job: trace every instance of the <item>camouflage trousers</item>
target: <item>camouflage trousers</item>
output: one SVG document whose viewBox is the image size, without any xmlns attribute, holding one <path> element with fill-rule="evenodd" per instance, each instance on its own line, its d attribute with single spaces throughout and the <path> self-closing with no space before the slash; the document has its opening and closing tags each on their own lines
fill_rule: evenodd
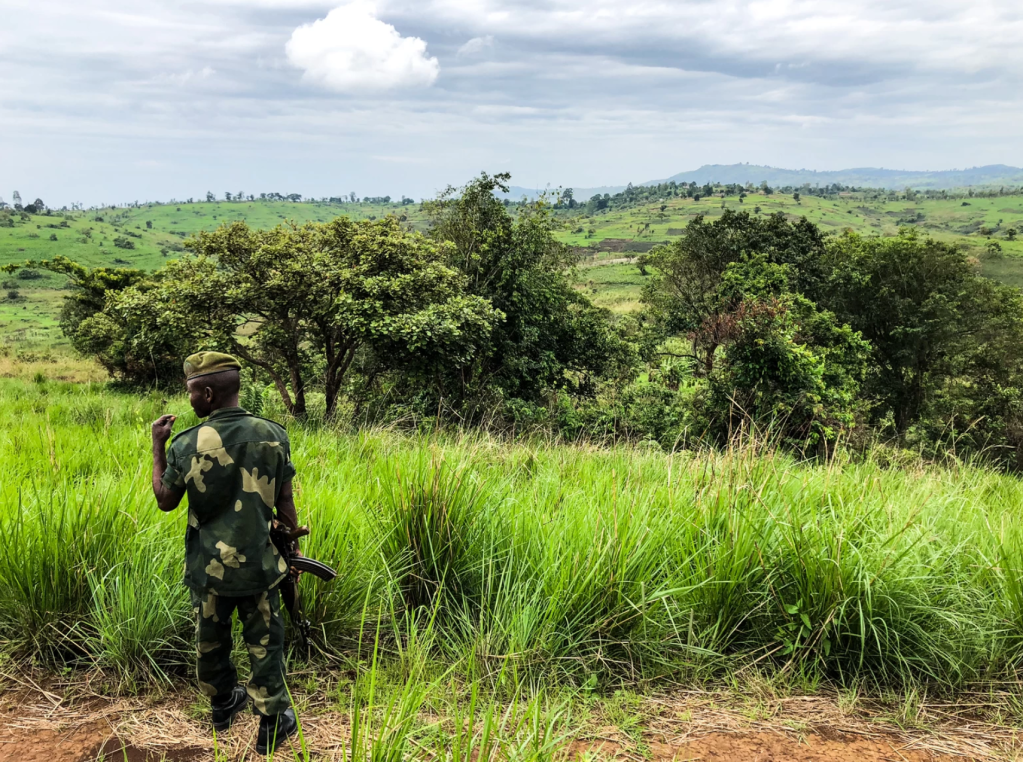
<svg viewBox="0 0 1023 762">
<path fill-rule="evenodd" d="M 249 655 L 251 676 L 246 687 L 258 713 L 265 716 L 280 714 L 290 707 L 290 701 L 285 680 L 284 645 L 284 625 L 281 614 L 279 589 L 274 589 L 252 596 L 234 597 L 220 596 L 213 592 L 199 593 L 192 591 L 193 610 L 196 616 L 197 672 L 200 688 L 210 698 L 230 693 L 237 683 L 237 671 L 230 654 L 233 646 L 232 616 L 236 608 L 243 627 L 243 636 Z"/>
</svg>

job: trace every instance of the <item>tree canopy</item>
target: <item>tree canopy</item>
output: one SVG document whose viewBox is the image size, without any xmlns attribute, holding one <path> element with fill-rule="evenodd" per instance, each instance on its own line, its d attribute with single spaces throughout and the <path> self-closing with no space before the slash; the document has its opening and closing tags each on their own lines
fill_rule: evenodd
<svg viewBox="0 0 1023 762">
<path fill-rule="evenodd" d="M 128 287 L 112 297 L 106 309 L 141 342 L 188 335 L 196 347 L 228 350 L 268 374 L 290 413 L 303 417 L 307 410 L 307 391 L 312 380 L 325 391 L 327 418 L 334 415 L 342 382 L 359 351 L 375 351 L 398 363 L 404 357 L 429 358 L 430 363 L 463 362 L 478 351 L 501 316 L 488 302 L 465 292 L 465 276 L 445 264 L 447 246 L 402 228 L 394 217 L 378 221 L 355 221 L 342 217 L 325 224 L 284 225 L 268 230 L 253 230 L 243 223 L 234 223 L 210 233 L 200 233 L 191 244 L 194 254 L 171 263 L 157 274 L 155 288 Z"/>
<path fill-rule="evenodd" d="M 505 317 L 495 327 L 486 346 L 470 360 L 453 367 L 445 375 L 443 394 L 476 403 L 495 391 L 505 397 L 536 401 L 548 390 L 583 385 L 592 377 L 614 372 L 617 364 L 630 362 L 629 347 L 616 330 L 607 311 L 596 308 L 571 286 L 570 274 L 578 258 L 554 237 L 557 223 L 545 198 L 522 208 L 514 219 L 494 191 L 508 191 L 509 175 L 482 175 L 461 189 L 451 188 L 426 206 L 432 220 L 431 237 L 437 241 L 451 241 L 448 263 L 466 275 L 468 292 L 489 302 Z"/>
</svg>

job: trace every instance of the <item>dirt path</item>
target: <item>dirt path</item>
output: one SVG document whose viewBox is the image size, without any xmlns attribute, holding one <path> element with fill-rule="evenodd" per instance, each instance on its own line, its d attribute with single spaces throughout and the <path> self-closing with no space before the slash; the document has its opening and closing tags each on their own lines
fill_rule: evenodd
<svg viewBox="0 0 1023 762">
<path fill-rule="evenodd" d="M 588 752 L 600 759 L 641 759 L 656 762 L 716 761 L 743 762 L 924 762 L 954 760 L 961 762 L 966 758 L 959 756 L 936 755 L 930 752 L 913 750 L 897 739 L 886 740 L 864 739 L 834 734 L 829 739 L 817 733 L 790 737 L 774 733 L 761 732 L 738 734 L 711 734 L 677 746 L 656 742 L 631 748 L 609 743 L 574 747 L 573 752 Z"/>
<path fill-rule="evenodd" d="M 906 733 L 862 708 L 852 713 L 819 696 L 751 702 L 745 697 L 687 693 L 646 698 L 618 716 L 621 725 L 584 724 L 566 750 L 566 760 L 617 760 L 663 762 L 909 762 L 1013 761 L 1023 758 L 1013 730 L 959 719 L 953 722 L 936 718 L 944 711 L 937 707 L 922 729 Z M 95 698 L 66 705 L 59 698 L 21 693 L 0 695 L 0 761 L 25 762 L 211 762 L 215 756 L 204 723 L 193 718 L 187 708 L 192 696 L 176 696 L 147 707 L 142 701 L 117 701 Z M 328 707 L 303 702 L 304 729 L 312 760 L 339 761 L 348 736 L 348 717 Z M 256 717 L 242 716 L 220 747 L 220 760 L 259 760 L 254 751 Z"/>
<path fill-rule="evenodd" d="M 570 747 L 567 759 L 650 760 L 657 762 L 713 761 L 786 762 L 900 762 L 961 761 L 970 757 L 942 755 L 912 749 L 901 739 L 865 739 L 834 734 L 830 739 L 819 733 L 790 736 L 774 733 L 761 732 L 738 734 L 712 734 L 677 745 L 654 741 L 646 741 L 633 744 L 613 742 L 577 742 Z M 57 731 L 36 729 L 4 728 L 0 733 L 0 759 L 21 762 L 204 762 L 213 759 L 213 754 L 199 747 L 161 745 L 147 750 L 122 741 L 110 733 L 110 728 L 100 723 Z M 334 759 L 338 755 L 316 754 L 316 759 Z M 243 754 L 232 753 L 231 759 L 242 759 Z M 247 757 L 254 756 L 249 747 Z"/>
</svg>

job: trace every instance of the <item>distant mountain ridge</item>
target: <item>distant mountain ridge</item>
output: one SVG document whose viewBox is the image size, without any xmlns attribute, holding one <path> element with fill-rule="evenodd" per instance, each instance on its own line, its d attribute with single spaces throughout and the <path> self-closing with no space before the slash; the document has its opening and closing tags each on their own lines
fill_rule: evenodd
<svg viewBox="0 0 1023 762">
<path fill-rule="evenodd" d="M 909 188 L 921 190 L 936 190 L 980 186 L 1023 185 L 1023 168 L 1001 164 L 962 169 L 931 171 L 898 170 L 879 168 L 855 168 L 835 171 L 793 170 L 760 165 L 742 164 L 721 165 L 711 164 L 663 179 L 637 183 L 646 186 L 667 182 L 704 184 L 709 183 L 760 184 L 765 181 L 772 187 L 839 184 L 851 186 L 901 190 Z M 590 188 L 572 188 L 576 201 L 585 201 L 597 194 L 615 194 L 624 190 L 627 185 Z M 543 192 L 543 188 L 532 189 L 513 185 L 506 196 L 514 200 L 524 197 L 534 199 Z M 558 186 L 548 186 L 547 191 L 553 195 Z"/>
<path fill-rule="evenodd" d="M 962 170 L 922 171 L 898 170 L 879 168 L 857 168 L 833 171 L 795 170 L 748 164 L 705 165 L 694 171 L 680 173 L 664 180 L 647 182 L 642 185 L 654 185 L 660 182 L 693 182 L 750 183 L 759 184 L 766 180 L 770 186 L 799 186 L 805 184 L 829 185 L 836 183 L 853 186 L 894 189 L 948 189 L 961 187 L 1023 184 L 1023 169 L 1002 164 L 977 167 Z"/>
</svg>

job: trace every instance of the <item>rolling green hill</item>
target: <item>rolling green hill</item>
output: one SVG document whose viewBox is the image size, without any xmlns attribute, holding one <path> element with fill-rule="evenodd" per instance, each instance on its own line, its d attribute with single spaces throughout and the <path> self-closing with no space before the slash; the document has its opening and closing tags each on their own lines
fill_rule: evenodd
<svg viewBox="0 0 1023 762">
<path fill-rule="evenodd" d="M 403 207 L 398 204 L 359 204 L 351 205 L 270 201 L 143 205 L 129 208 L 108 208 L 78 212 L 8 217 L 14 227 L 0 226 L 0 264 L 48 259 L 61 255 L 87 266 L 118 266 L 155 270 L 170 258 L 184 253 L 183 239 L 202 230 L 212 230 L 224 223 L 241 220 L 255 227 L 266 228 L 285 222 L 327 221 L 343 214 L 360 219 L 373 219 L 389 214 L 413 214 L 418 207 Z M 37 276 L 27 280 L 23 270 L 19 276 L 3 276 L 0 292 L 0 340 L 20 347 L 61 346 L 63 342 L 57 323 L 64 278 L 42 271 L 27 274 Z M 411 223 L 422 225 L 421 216 Z"/>
<path fill-rule="evenodd" d="M 824 197 L 750 193 L 742 203 L 737 197 L 680 198 L 587 214 L 581 209 L 556 211 L 563 223 L 562 240 L 576 248 L 581 258 L 577 285 L 601 305 L 622 312 L 636 309 L 644 277 L 634 261 L 638 254 L 680 235 L 686 224 L 700 214 L 712 219 L 728 208 L 763 214 L 780 212 L 794 219 L 804 216 L 826 231 L 839 233 L 847 229 L 866 234 L 893 235 L 910 226 L 923 234 L 966 246 L 985 275 L 1023 288 L 1023 195 L 948 199 L 868 200 L 858 194 Z M 425 230 L 426 220 L 418 205 L 299 203 L 275 201 L 180 203 L 38 215 L 0 217 L 0 264 L 46 259 L 62 255 L 89 266 L 120 266 L 153 269 L 183 252 L 185 237 L 238 219 L 260 228 L 286 222 L 326 221 L 342 214 L 368 220 L 395 213 L 417 228 Z M 62 296 L 62 278 L 41 272 L 29 280 L 22 274 L 4 277 L 0 291 L 0 339 L 21 348 L 62 345 L 56 320 Z M 1016 241 L 1009 241 L 1011 228 L 1020 231 Z"/>
<path fill-rule="evenodd" d="M 617 311 L 635 308 L 643 279 L 635 264 L 628 264 L 639 254 L 680 235 L 688 222 L 700 215 L 714 220 L 727 208 L 765 215 L 780 212 L 794 220 L 804 216 L 827 232 L 840 233 L 848 229 L 861 234 L 896 235 L 901 228 L 913 228 L 930 237 L 964 246 L 975 258 L 983 274 L 1011 285 L 1023 288 L 1023 195 L 906 201 L 867 201 L 853 194 L 829 198 L 802 196 L 798 202 L 790 195 L 752 193 L 741 203 L 736 196 L 725 199 L 715 196 L 697 200 L 678 198 L 622 209 L 613 209 L 590 215 L 579 212 L 563 212 L 566 224 L 563 240 L 578 248 L 582 257 L 581 284 L 597 303 Z M 1008 240 L 1012 229 L 1019 231 L 1015 241 Z M 989 249 L 989 244 L 997 244 L 1001 251 Z"/>
</svg>

